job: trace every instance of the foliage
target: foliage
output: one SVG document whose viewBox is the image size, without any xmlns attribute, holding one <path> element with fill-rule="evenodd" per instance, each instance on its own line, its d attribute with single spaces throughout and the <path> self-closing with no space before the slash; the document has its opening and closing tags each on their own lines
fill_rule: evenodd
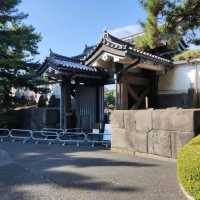
<svg viewBox="0 0 200 200">
<path fill-rule="evenodd" d="M 166 3 L 166 1 L 164 0 L 140 0 L 140 2 L 143 7 L 147 13 L 148 14 L 146 22 L 141 24 L 144 28 L 144 35 L 140 36 L 139 37 L 135 39 L 135 43 L 138 48 L 148 49 L 152 49 L 155 48 L 160 45 L 161 41 L 161 30 L 158 23 L 158 17 L 160 16 L 163 9 Z"/>
<path fill-rule="evenodd" d="M 200 40 L 198 38 L 198 33 L 200 29 L 200 0 L 175 0 L 177 1 L 171 0 L 140 0 L 141 4 L 147 13 L 147 20 L 143 23 L 144 29 L 144 35 L 137 38 L 135 42 L 137 47 L 145 49 L 152 49 L 160 46 L 160 42 L 166 42 L 168 46 L 172 48 L 176 47 L 179 41 L 183 38 L 187 43 L 191 43 L 200 44 Z"/>
<path fill-rule="evenodd" d="M 109 90 L 105 92 L 105 97 L 106 103 L 109 108 L 113 108 L 115 105 L 115 94 L 114 90 Z"/>
<path fill-rule="evenodd" d="M 177 61 L 184 60 L 188 60 L 198 58 L 200 58 L 200 50 L 188 50 L 186 51 L 181 53 L 173 57 L 173 60 Z"/>
<path fill-rule="evenodd" d="M 48 100 L 45 95 L 41 95 L 38 102 L 38 107 L 46 107 L 47 106 L 47 102 Z"/>
<path fill-rule="evenodd" d="M 200 135 L 192 140 L 186 145 L 183 148 L 179 154 L 177 159 L 177 168 L 178 178 L 180 182 L 188 193 L 192 195 L 196 200 L 200 200 Z"/>
<path fill-rule="evenodd" d="M 28 15 L 18 11 L 17 7 L 21 0 L 1 0 L 0 3 L 0 86 L 0 94 L 1 98 L 0 107 L 8 108 L 13 105 L 14 101 L 13 96 L 12 98 L 11 88 L 16 87 L 25 87 L 29 88 L 33 90 L 37 90 L 36 86 L 37 82 L 32 80 L 35 74 L 36 68 L 38 65 L 38 63 L 33 62 L 34 57 L 37 53 L 38 46 L 38 42 L 41 40 L 41 36 L 39 34 L 35 33 L 35 29 L 31 26 L 26 26 L 23 22 L 27 17 Z"/>
</svg>

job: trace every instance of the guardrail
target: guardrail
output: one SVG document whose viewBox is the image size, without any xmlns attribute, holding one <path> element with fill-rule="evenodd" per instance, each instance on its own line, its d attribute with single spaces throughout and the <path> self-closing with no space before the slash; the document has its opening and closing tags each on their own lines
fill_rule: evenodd
<svg viewBox="0 0 200 200">
<path fill-rule="evenodd" d="M 106 130 L 104 134 L 94 132 L 92 133 L 86 133 L 82 131 L 82 130 L 78 128 L 70 129 L 62 130 L 64 129 L 44 128 L 43 130 L 37 131 L 21 129 L 10 129 L 12 130 L 6 129 L 0 129 L 0 142 L 3 142 L 5 138 L 9 138 L 13 142 L 17 141 L 21 141 L 24 143 L 31 141 L 37 144 L 40 142 L 46 142 L 50 145 L 53 143 L 59 143 L 63 145 L 64 146 L 68 144 L 76 144 L 77 147 L 84 143 L 87 144 L 91 144 L 93 148 L 96 144 L 105 145 L 107 148 L 110 144 L 111 136 Z"/>
<path fill-rule="evenodd" d="M 80 143 L 84 143 L 86 141 L 86 137 L 85 133 L 81 132 L 73 132 L 67 131 L 69 132 L 64 132 L 60 133 L 60 135 L 58 137 L 58 141 L 62 143 L 63 147 L 64 146 L 67 144 L 71 143 L 75 143 L 77 146 L 78 148 L 80 145 Z"/>
<path fill-rule="evenodd" d="M 32 131 L 32 139 L 35 140 L 35 144 L 37 144 L 42 141 L 45 142 L 43 141 L 47 141 L 49 145 L 53 143 L 52 142 L 57 140 L 58 138 L 58 134 L 57 132 L 49 131 Z"/>
<path fill-rule="evenodd" d="M 7 129 L 0 129 L 0 141 L 3 142 L 4 138 L 8 138 L 9 136 L 9 132 L 11 132 Z"/>
<path fill-rule="evenodd" d="M 92 145 L 93 148 L 95 145 L 95 144 L 99 144 L 104 145 L 107 147 L 109 146 L 110 142 L 111 134 L 107 133 L 102 134 L 96 133 L 91 133 L 87 134 L 87 142 Z"/>
<path fill-rule="evenodd" d="M 50 128 L 43 128 L 42 131 L 48 131 L 53 132 L 57 132 L 58 134 L 64 131 L 64 129 Z"/>
<path fill-rule="evenodd" d="M 10 129 L 9 135 L 12 139 L 12 142 L 15 142 L 16 139 L 22 140 L 24 144 L 25 143 L 29 140 L 30 140 L 32 135 L 32 130 L 16 129 L 12 129 L 11 131 Z"/>
</svg>

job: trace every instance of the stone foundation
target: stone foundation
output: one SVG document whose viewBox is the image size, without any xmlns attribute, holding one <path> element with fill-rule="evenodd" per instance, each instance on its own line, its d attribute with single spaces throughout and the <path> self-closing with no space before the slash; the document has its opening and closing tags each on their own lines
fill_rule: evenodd
<svg viewBox="0 0 200 200">
<path fill-rule="evenodd" d="M 43 128 L 59 128 L 59 109 L 57 108 L 44 108 L 32 107 L 30 108 L 26 108 L 15 111 L 19 119 L 20 117 L 20 123 L 18 127 L 10 127 L 13 128 L 18 128 L 35 130 L 39 130 Z"/>
<path fill-rule="evenodd" d="M 170 109 L 156 110 L 151 109 L 145 110 L 117 110 L 112 112 L 111 116 L 112 138 L 112 149 L 119 149 L 123 151 L 137 152 L 151 154 L 169 158 L 175 158 L 182 147 L 190 140 L 195 136 L 200 133 L 200 109 L 184 109 L 168 108 Z"/>
</svg>

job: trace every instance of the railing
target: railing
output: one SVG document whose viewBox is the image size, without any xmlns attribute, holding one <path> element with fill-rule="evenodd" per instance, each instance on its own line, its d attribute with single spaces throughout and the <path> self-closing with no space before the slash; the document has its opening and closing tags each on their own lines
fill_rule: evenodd
<svg viewBox="0 0 200 200">
<path fill-rule="evenodd" d="M 2 143 L 4 139 L 9 137 L 9 130 L 7 129 L 0 129 L 0 140 Z"/>
<path fill-rule="evenodd" d="M 64 146 L 67 144 L 76 144 L 78 148 L 80 145 L 80 143 L 84 143 L 86 141 L 86 137 L 85 133 L 77 132 L 73 133 L 75 132 L 71 132 L 67 131 L 69 132 L 63 132 L 59 135 L 58 140 L 58 141 L 62 143 L 63 147 Z"/>
<path fill-rule="evenodd" d="M 31 130 L 17 129 L 12 129 L 11 131 L 10 129 L 9 135 L 12 139 L 12 142 L 15 142 L 16 139 L 22 140 L 24 144 L 25 143 L 29 140 L 30 140 L 31 136 L 32 136 L 32 132 Z"/>
<path fill-rule="evenodd" d="M 64 129 L 45 128 L 43 130 L 37 131 L 21 129 L 0 129 L 0 142 L 3 142 L 7 137 L 7 139 L 13 141 L 11 142 L 21 141 L 25 143 L 29 141 L 33 142 L 37 144 L 41 142 L 45 142 L 49 144 L 50 145 L 53 143 L 59 143 L 63 145 L 64 146 L 70 144 L 74 144 L 78 147 L 82 144 L 89 144 L 93 147 L 96 145 L 105 145 L 107 148 L 110 144 L 110 140 L 111 136 L 106 130 L 105 133 L 100 133 L 96 130 L 92 133 L 87 133 L 82 130 L 78 128 L 70 129 L 62 130 Z"/>
<path fill-rule="evenodd" d="M 87 142 L 92 145 L 93 148 L 95 145 L 95 144 L 99 144 L 104 145 L 107 147 L 109 146 L 110 142 L 111 135 L 107 133 L 102 134 L 100 133 L 101 134 L 97 133 L 91 133 L 87 134 Z"/>
<path fill-rule="evenodd" d="M 49 145 L 53 143 L 51 142 L 55 142 L 58 138 L 58 134 L 60 133 L 56 132 L 50 131 L 45 130 L 47 131 L 41 130 L 43 131 L 33 131 L 32 134 L 32 138 L 35 142 L 35 144 L 38 144 L 40 142 L 48 142 Z"/>
</svg>

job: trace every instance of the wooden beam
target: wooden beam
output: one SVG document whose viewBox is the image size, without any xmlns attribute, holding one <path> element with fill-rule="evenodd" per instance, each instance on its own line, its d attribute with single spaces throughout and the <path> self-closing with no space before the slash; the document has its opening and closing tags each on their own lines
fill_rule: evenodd
<svg viewBox="0 0 200 200">
<path fill-rule="evenodd" d="M 131 109 L 135 109 L 139 108 L 141 104 L 144 99 L 148 94 L 150 90 L 150 87 L 146 88 L 142 94 L 140 96 L 137 102 L 133 105 Z"/>
<path fill-rule="evenodd" d="M 139 97 L 130 85 L 127 84 L 128 93 L 131 95 L 134 100 L 138 101 L 141 99 Z"/>
<path fill-rule="evenodd" d="M 121 79 L 121 81 L 127 83 L 125 84 L 138 85 L 147 85 L 151 82 L 147 79 L 142 77 L 136 76 L 129 74 L 124 74 Z"/>
<path fill-rule="evenodd" d="M 165 69 L 164 65 L 162 65 L 158 64 L 158 65 L 147 63 L 141 63 L 137 65 L 139 68 L 147 69 L 150 70 L 164 72 L 165 70 Z"/>
</svg>

